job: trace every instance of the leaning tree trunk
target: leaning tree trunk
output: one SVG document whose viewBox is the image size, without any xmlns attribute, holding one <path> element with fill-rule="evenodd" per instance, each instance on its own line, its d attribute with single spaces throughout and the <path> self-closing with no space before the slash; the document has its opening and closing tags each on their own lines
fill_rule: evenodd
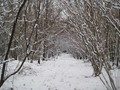
<svg viewBox="0 0 120 90">
<path fill-rule="evenodd" d="M 25 4 L 27 0 L 24 0 L 21 6 L 22 7 L 20 7 L 15 20 L 13 26 L 10 38 L 8 45 L 8 47 L 4 60 L 5 62 L 8 58 L 8 57 L 12 43 L 15 32 L 16 27 L 18 18 L 21 11 Z M 6 63 L 4 63 L 2 69 L 1 77 L 0 82 L 0 87 L 3 85 L 6 79 L 5 78 L 5 73 Z"/>
</svg>

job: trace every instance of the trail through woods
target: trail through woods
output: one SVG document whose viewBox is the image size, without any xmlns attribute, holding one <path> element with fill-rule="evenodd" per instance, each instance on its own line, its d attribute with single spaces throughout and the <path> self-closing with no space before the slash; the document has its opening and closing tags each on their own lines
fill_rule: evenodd
<svg viewBox="0 0 120 90">
<path fill-rule="evenodd" d="M 33 64 L 28 62 L 26 62 L 21 71 L 13 77 L 10 78 L 3 86 L 0 90 L 12 90 L 9 88 L 13 88 L 13 90 L 106 90 L 106 89 L 102 83 L 99 79 L 100 78 L 94 77 L 92 76 L 93 72 L 92 67 L 91 69 L 90 63 L 85 63 L 81 60 L 76 60 L 71 56 L 68 54 L 61 54 L 56 60 L 52 59 L 49 61 L 45 61 L 40 64 L 40 65 L 35 62 Z M 13 69 L 15 63 L 19 63 L 16 61 L 9 64 Z"/>
</svg>

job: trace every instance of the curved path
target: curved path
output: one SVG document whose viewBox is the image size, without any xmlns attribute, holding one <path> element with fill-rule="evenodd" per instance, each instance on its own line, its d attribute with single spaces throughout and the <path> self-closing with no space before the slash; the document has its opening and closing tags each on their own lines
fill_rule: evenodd
<svg viewBox="0 0 120 90">
<path fill-rule="evenodd" d="M 92 73 L 93 73 L 92 69 L 89 63 L 85 63 L 81 60 L 76 60 L 69 55 L 67 54 L 62 54 L 62 55 L 58 57 L 54 62 L 54 60 L 42 62 L 39 66 L 37 63 L 30 64 L 32 63 L 25 63 L 24 67 L 22 68 L 25 68 L 21 70 L 21 72 L 7 81 L 4 85 L 1 90 L 11 90 L 10 87 L 14 88 L 14 90 L 106 90 L 104 86 L 99 79 L 100 78 L 94 77 L 92 77 Z M 11 84 L 11 79 L 12 81 L 13 84 Z M 17 62 L 13 62 L 13 64 L 15 63 Z"/>
</svg>

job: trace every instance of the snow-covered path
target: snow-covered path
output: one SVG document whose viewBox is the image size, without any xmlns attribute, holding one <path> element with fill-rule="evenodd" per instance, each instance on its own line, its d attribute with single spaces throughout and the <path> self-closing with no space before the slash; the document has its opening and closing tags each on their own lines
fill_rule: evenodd
<svg viewBox="0 0 120 90">
<path fill-rule="evenodd" d="M 43 62 L 39 65 L 35 63 L 33 64 L 29 63 L 25 63 L 24 68 L 21 72 L 8 80 L 0 90 L 11 90 L 10 87 L 13 87 L 14 90 L 106 90 L 104 86 L 99 79 L 99 78 L 90 76 L 94 73 L 93 72 L 92 69 L 89 63 L 82 63 L 84 62 L 80 60 L 76 60 L 69 55 L 67 54 L 62 54 L 62 55 L 57 58 L 59 59 Z M 14 63 L 16 63 L 15 61 Z M 11 84 L 12 83 L 14 84 Z"/>
</svg>

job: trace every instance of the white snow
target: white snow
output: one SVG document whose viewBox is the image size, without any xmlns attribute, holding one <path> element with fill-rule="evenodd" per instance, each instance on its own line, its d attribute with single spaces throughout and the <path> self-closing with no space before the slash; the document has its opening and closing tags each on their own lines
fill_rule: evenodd
<svg viewBox="0 0 120 90">
<path fill-rule="evenodd" d="M 106 90 L 106 89 L 98 77 L 94 77 L 92 76 L 93 72 L 91 65 L 89 63 L 85 63 L 81 60 L 77 60 L 72 57 L 68 54 L 62 54 L 55 60 L 45 61 L 40 64 L 35 63 L 37 62 L 32 63 L 26 62 L 23 67 L 21 71 L 13 77 L 9 78 L 4 84 L 0 90 Z M 13 68 L 17 62 L 18 61 L 14 61 L 9 65 Z M 9 89 L 12 88 L 14 89 Z"/>
</svg>

